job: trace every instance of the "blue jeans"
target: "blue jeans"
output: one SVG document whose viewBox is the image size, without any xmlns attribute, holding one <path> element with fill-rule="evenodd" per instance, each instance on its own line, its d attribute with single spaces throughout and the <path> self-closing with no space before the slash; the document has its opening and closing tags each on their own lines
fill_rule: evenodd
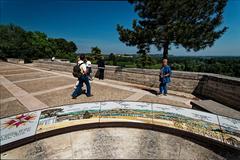
<svg viewBox="0 0 240 160">
<path fill-rule="evenodd" d="M 159 86 L 160 92 L 161 95 L 164 91 L 164 94 L 167 94 L 167 83 L 160 83 L 160 88 Z"/>
<path fill-rule="evenodd" d="M 89 79 L 86 75 L 82 76 L 77 80 L 79 80 L 79 84 L 78 85 L 72 94 L 73 97 L 77 97 L 77 96 L 81 95 L 82 91 L 83 83 L 87 84 L 86 85 L 87 90 L 87 94 L 85 95 L 90 96 L 91 94 L 91 88 L 90 84 Z"/>
</svg>

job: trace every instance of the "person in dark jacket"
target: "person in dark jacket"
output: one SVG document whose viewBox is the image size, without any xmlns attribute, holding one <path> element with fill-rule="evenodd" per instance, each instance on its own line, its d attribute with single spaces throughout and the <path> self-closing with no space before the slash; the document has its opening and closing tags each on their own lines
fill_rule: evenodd
<svg viewBox="0 0 240 160">
<path fill-rule="evenodd" d="M 99 77 L 98 75 L 99 80 L 103 80 L 104 78 L 105 63 L 105 62 L 103 57 L 101 57 L 100 61 L 99 59 L 97 63 L 98 67 Z"/>
<path fill-rule="evenodd" d="M 167 59 L 163 59 L 162 64 L 162 66 L 160 70 L 159 78 L 160 84 L 159 91 L 158 95 L 162 95 L 160 94 L 164 93 L 162 94 L 167 95 L 167 87 L 168 83 L 172 82 L 171 81 L 170 77 L 172 72 L 170 67 L 169 67 L 167 63 L 168 63 L 168 60 Z"/>
</svg>

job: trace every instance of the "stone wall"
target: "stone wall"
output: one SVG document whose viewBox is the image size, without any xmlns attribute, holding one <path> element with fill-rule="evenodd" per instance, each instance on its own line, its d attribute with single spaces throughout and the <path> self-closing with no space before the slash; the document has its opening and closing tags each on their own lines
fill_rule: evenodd
<svg viewBox="0 0 240 160">
<path fill-rule="evenodd" d="M 7 58 L 7 62 L 18 64 L 24 64 L 24 60 L 22 59 L 11 58 Z"/>
<path fill-rule="evenodd" d="M 191 93 L 197 96 L 201 96 L 203 98 L 208 98 L 212 99 L 221 103 L 232 107 L 240 111 L 239 99 L 240 101 L 240 78 L 230 77 L 216 74 L 193 72 L 173 71 L 172 76 L 172 81 L 169 86 L 170 90 L 180 91 L 182 92 Z M 106 66 L 105 73 L 105 78 L 109 79 L 145 85 L 151 87 L 159 87 L 159 70 L 149 69 L 125 68 L 114 66 Z M 72 72 L 72 67 L 73 69 L 74 64 L 70 63 L 64 63 L 44 61 L 34 61 L 34 65 L 38 67 L 61 71 Z M 94 75 L 97 70 L 97 66 L 93 64 L 93 69 Z"/>
</svg>

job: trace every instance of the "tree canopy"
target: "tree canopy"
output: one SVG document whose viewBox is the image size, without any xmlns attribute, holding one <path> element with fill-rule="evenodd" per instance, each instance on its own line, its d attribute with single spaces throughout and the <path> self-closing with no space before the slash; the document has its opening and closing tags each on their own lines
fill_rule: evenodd
<svg viewBox="0 0 240 160">
<path fill-rule="evenodd" d="M 101 50 L 96 46 L 97 47 L 92 47 L 91 50 L 91 56 L 92 56 L 94 60 L 98 60 L 101 59 L 102 55 Z"/>
<path fill-rule="evenodd" d="M 132 29 L 127 29 L 120 25 L 117 25 L 117 30 L 119 33 L 119 39 L 123 42 L 128 46 L 137 46 L 138 50 L 143 50 L 139 53 L 147 53 L 149 50 L 149 46 L 152 45 L 156 46 L 159 50 L 163 49 L 163 58 L 168 58 L 168 51 L 172 44 L 177 47 L 182 46 L 188 51 L 198 51 L 207 47 L 211 47 L 218 38 L 220 38 L 227 29 L 227 27 L 221 26 L 223 19 L 222 15 L 225 7 L 227 3 L 227 0 L 206 0 L 202 1 L 196 0 L 177 0 L 179 1 L 171 0 L 129 0 L 130 3 L 134 5 L 134 11 L 139 15 L 139 20 L 134 19 L 132 25 Z"/>
<path fill-rule="evenodd" d="M 34 59 L 43 58 L 50 58 L 54 56 L 57 58 L 61 58 L 68 59 L 71 61 L 75 61 L 76 57 L 75 53 L 77 49 L 76 45 L 72 41 L 68 41 L 62 38 L 48 38 L 46 34 L 41 32 L 36 31 L 34 32 L 30 31 L 26 31 L 20 27 L 12 24 L 8 25 L 0 25 L 0 58 L 21 58 L 27 61 L 30 61 Z"/>
</svg>

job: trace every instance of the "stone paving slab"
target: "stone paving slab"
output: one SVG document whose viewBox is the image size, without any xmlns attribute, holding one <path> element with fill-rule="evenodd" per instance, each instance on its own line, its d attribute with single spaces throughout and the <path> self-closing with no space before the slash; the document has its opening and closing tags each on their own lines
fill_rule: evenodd
<svg viewBox="0 0 240 160">
<path fill-rule="evenodd" d="M 3 75 L 7 75 L 20 74 L 26 73 L 35 72 L 35 70 L 29 69 L 20 69 L 22 70 L 18 70 L 4 71 L 0 71 L 0 74 Z"/>
<path fill-rule="evenodd" d="M 95 80 L 95 81 L 92 82 L 97 84 L 104 85 L 105 85 L 115 88 L 123 89 L 129 91 L 131 91 L 137 93 L 148 95 L 150 95 L 150 96 L 159 98 L 161 97 L 158 97 L 154 94 L 146 90 L 144 90 L 137 88 L 125 86 L 123 86 L 116 84 L 112 84 L 107 82 Z M 173 95 L 169 95 L 167 96 L 162 96 L 161 99 L 165 99 L 169 101 L 174 101 L 179 102 L 186 105 L 185 106 L 185 107 L 189 107 L 189 108 L 191 107 L 190 100 L 189 98 L 181 97 Z"/>
<path fill-rule="evenodd" d="M 3 99 L 9 98 L 14 96 L 2 85 L 0 85 L 0 97 L 1 101 Z"/>
<path fill-rule="evenodd" d="M 139 101 L 145 102 L 158 103 L 172 105 L 180 107 L 189 108 L 191 108 L 191 106 L 185 104 L 185 103 L 177 101 L 166 99 L 163 97 L 155 96 L 145 95 L 145 96 L 138 100 Z"/>
<path fill-rule="evenodd" d="M 62 158 L 67 159 L 117 159 L 163 159 L 183 159 L 190 160 L 194 159 L 201 160 L 210 159 L 214 160 L 233 159 L 237 155 L 231 155 L 226 151 L 221 154 L 222 150 L 215 152 L 189 140 L 169 134 L 149 130 L 145 130 L 130 128 L 97 128 L 99 129 L 84 130 L 56 136 L 45 139 L 32 143 L 23 146 L 6 152 L 0 155 L 2 159 L 51 159 L 55 158 L 58 159 Z"/>
<path fill-rule="evenodd" d="M 119 81 L 107 79 L 106 79 L 103 81 L 107 83 L 114 84 L 124 86 L 133 87 L 144 91 L 153 92 L 151 93 L 156 94 L 159 90 L 159 88 L 154 88 L 138 84 L 131 83 Z M 170 90 L 167 92 L 171 95 L 176 95 L 180 97 L 184 97 L 190 99 L 195 99 L 197 100 L 198 98 L 191 94 L 187 93 L 185 93 L 177 91 Z"/>
<path fill-rule="evenodd" d="M 191 103 L 193 106 L 194 107 L 202 109 L 208 111 L 208 112 L 220 115 L 222 115 L 233 118 L 238 119 L 240 119 L 240 111 L 238 111 L 234 109 L 228 107 L 224 105 L 219 103 L 212 100 L 204 100 L 200 101 L 191 101 Z"/>
<path fill-rule="evenodd" d="M 124 83 L 126 82 L 122 82 L 114 81 L 114 83 L 112 83 L 112 80 L 109 80 L 99 81 L 95 79 L 93 82 L 93 83 L 108 86 L 114 88 L 126 90 L 127 91 L 140 93 L 144 94 L 153 95 L 147 91 L 140 89 L 132 87 L 121 85 L 117 84 L 120 83 Z M 25 66 L 27 65 L 23 66 L 30 69 L 33 69 L 37 71 L 41 71 L 46 73 L 50 73 L 67 77 L 74 79 L 71 74 L 72 73 L 67 72 L 51 71 L 47 71 L 42 69 L 31 67 L 31 65 L 29 66 Z M 169 95 L 169 96 L 165 98 L 168 99 L 170 102 L 173 98 L 174 99 L 177 101 L 182 102 L 191 107 L 189 98 L 186 98 L 177 96 Z"/>
<path fill-rule="evenodd" d="M 58 106 L 68 104 L 80 103 L 85 102 L 103 101 L 110 100 L 121 100 L 126 98 L 133 94 L 133 92 L 131 92 L 119 89 L 115 89 L 110 87 L 100 85 L 92 84 L 92 91 L 93 97 L 86 97 L 85 93 L 76 98 L 78 99 L 72 99 L 71 97 L 71 93 L 72 93 L 74 89 L 73 90 L 74 84 L 73 86 L 66 89 L 59 90 L 57 91 L 53 91 L 45 94 L 37 95 L 36 96 L 39 100 L 45 103 L 49 106 Z"/>
<path fill-rule="evenodd" d="M 6 89 L 13 94 L 14 97 L 22 104 L 31 111 L 33 110 L 47 108 L 48 106 L 37 99 L 21 88 L 17 86 L 7 79 L 5 77 L 1 76 L 0 75 L 1 84 L 5 86 Z"/>
<path fill-rule="evenodd" d="M 9 102 L 16 100 L 16 98 L 14 97 L 8 97 L 10 98 L 1 99 L 0 104 L 6 103 Z"/>
<path fill-rule="evenodd" d="M 45 94 L 50 93 L 56 93 L 60 91 L 62 91 L 69 88 L 73 88 L 75 86 L 71 84 L 72 85 L 66 85 L 58 87 L 51 89 L 40 91 L 35 92 L 31 93 L 31 95 L 36 96 Z"/>
<path fill-rule="evenodd" d="M 146 95 L 142 93 L 136 93 L 132 95 L 125 99 L 125 100 L 132 101 L 136 101 L 140 99 Z"/>
<path fill-rule="evenodd" d="M 32 72 L 28 74 L 20 74 L 12 76 L 11 75 L 5 76 L 7 79 L 14 82 L 15 81 L 26 80 L 35 78 L 39 78 L 44 77 L 53 76 L 53 74 L 38 72 L 40 71 L 35 71 L 37 72 Z"/>
<path fill-rule="evenodd" d="M 36 74 L 38 73 L 36 72 L 40 73 L 42 72 L 36 71 L 34 72 L 23 73 L 25 74 L 21 73 L 19 73 L 7 75 L 4 75 L 4 77 L 13 77 L 21 75 L 27 75 L 31 74 L 29 75 Z"/>
<path fill-rule="evenodd" d="M 24 70 L 26 70 L 26 68 L 22 67 L 17 67 L 13 66 L 15 67 L 10 66 L 6 66 L 2 67 L 0 66 L 1 73 L 8 72 L 8 71 L 21 70 L 19 71 Z"/>
<path fill-rule="evenodd" d="M 56 88 L 54 87 L 57 87 L 66 85 L 75 84 L 77 80 L 65 77 L 58 77 L 56 78 L 52 78 L 41 80 L 35 80 L 26 82 L 22 82 L 16 83 L 16 85 L 22 88 L 28 92 L 30 93 L 40 91 Z"/>
<path fill-rule="evenodd" d="M 1 61 L 0 68 L 1 71 L 9 70 L 13 70 L 22 69 L 26 69 L 26 68 L 21 66 L 17 66 L 13 65 L 14 66 L 10 65 L 6 64 L 8 63 L 3 63 L 6 65 L 1 65 L 2 63 Z"/>
<path fill-rule="evenodd" d="M 12 82 L 16 83 L 25 82 L 29 82 L 37 80 L 39 81 L 40 80 L 50 79 L 55 78 L 62 78 L 59 76 L 53 76 L 55 75 L 49 76 L 50 75 L 41 77 L 38 78 L 26 79 L 14 81 Z"/>
<path fill-rule="evenodd" d="M 21 113 L 28 112 L 29 110 L 25 107 L 18 101 L 16 100 L 14 100 L 9 102 L 3 103 L 0 104 L 1 105 L 0 114 L 0 118 L 6 117 L 14 115 Z"/>
</svg>

